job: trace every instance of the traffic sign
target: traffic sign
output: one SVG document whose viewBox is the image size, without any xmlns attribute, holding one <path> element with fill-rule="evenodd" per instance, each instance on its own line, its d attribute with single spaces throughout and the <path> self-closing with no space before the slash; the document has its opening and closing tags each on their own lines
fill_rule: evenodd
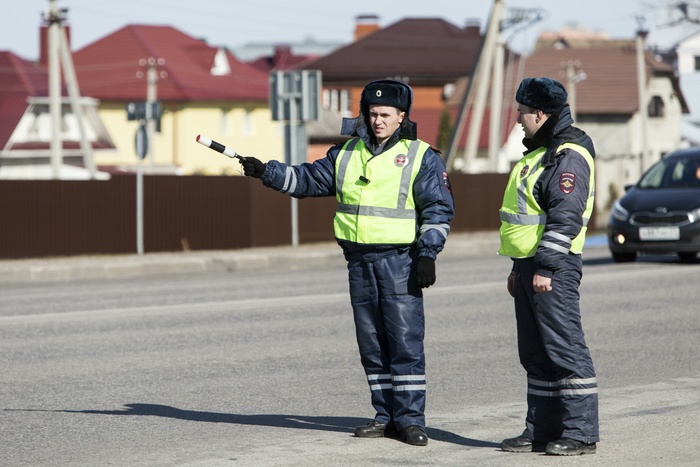
<svg viewBox="0 0 700 467">
<path fill-rule="evenodd" d="M 145 124 L 141 123 L 138 128 L 136 132 L 135 139 L 135 149 L 138 156 L 142 161 L 148 153 L 148 135 Z"/>
<path fill-rule="evenodd" d="M 138 102 L 130 102 L 126 104 L 127 119 L 130 121 L 135 120 L 160 120 L 163 111 L 161 102 L 157 101 L 140 101 Z"/>
<path fill-rule="evenodd" d="M 269 102 L 272 113 L 272 120 L 277 121 L 285 121 L 306 122 L 319 120 L 320 114 L 320 105 L 322 74 L 321 70 L 297 70 L 293 71 L 272 71 L 269 76 L 270 84 L 270 95 Z"/>
</svg>

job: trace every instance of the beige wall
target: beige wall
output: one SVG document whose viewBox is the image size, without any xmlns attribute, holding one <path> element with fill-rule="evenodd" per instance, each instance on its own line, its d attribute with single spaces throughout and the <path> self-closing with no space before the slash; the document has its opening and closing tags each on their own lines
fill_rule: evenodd
<svg viewBox="0 0 700 467">
<path fill-rule="evenodd" d="M 228 146 L 243 155 L 253 155 L 263 160 L 284 158 L 283 124 L 271 120 L 271 113 L 266 103 L 243 103 L 233 108 L 230 103 L 190 103 L 179 106 L 166 105 L 161 121 L 161 132 L 157 133 L 149 145 L 152 151 L 143 163 L 145 170 L 152 167 L 159 172 L 175 173 L 184 175 L 193 174 L 219 175 L 223 173 L 238 173 L 238 163 L 197 143 L 196 136 L 201 134 Z M 134 142 L 138 121 L 128 121 L 124 103 L 100 103 L 100 115 L 118 150 L 98 155 L 95 162 L 99 165 L 112 165 L 133 169 L 137 164 Z"/>
</svg>

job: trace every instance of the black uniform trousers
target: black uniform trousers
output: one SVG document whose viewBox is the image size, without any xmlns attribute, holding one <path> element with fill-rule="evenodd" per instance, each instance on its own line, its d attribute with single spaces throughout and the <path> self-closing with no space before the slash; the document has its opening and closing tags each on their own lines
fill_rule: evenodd
<svg viewBox="0 0 700 467">
<path fill-rule="evenodd" d="M 400 430 L 412 425 L 425 426 L 425 405 L 426 393 L 424 343 L 424 312 L 422 291 L 416 284 L 414 262 L 408 248 L 377 253 L 345 254 L 348 261 L 349 288 L 361 361 L 371 390 L 371 403 L 376 411 L 375 420 L 384 423 L 394 424 Z"/>
<path fill-rule="evenodd" d="M 520 362 L 526 370 L 528 380 L 526 427 L 524 434 L 538 442 L 547 442 L 563 438 L 569 438 L 592 444 L 599 440 L 598 399 L 597 381 L 590 353 L 585 341 L 581 323 L 578 290 L 582 274 L 582 255 L 569 254 L 561 268 L 555 272 L 552 278 L 552 291 L 544 293 L 535 293 L 532 284 L 536 268 L 533 258 L 514 260 L 515 284 L 515 308 Z"/>
</svg>

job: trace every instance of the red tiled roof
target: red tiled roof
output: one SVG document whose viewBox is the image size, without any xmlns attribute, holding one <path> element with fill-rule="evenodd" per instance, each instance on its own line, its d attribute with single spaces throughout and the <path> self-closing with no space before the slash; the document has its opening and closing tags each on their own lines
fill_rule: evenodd
<svg viewBox="0 0 700 467">
<path fill-rule="evenodd" d="M 27 60 L 21 58 L 12 52 L 8 51 L 0 51 L 0 82 L 2 82 L 2 87 L 0 87 L 0 94 L 11 94 L 22 93 L 27 96 L 44 96 L 48 94 L 48 82 L 47 73 L 45 69 L 34 62 Z"/>
<path fill-rule="evenodd" d="M 0 148 L 4 147 L 21 118 L 27 107 L 27 98 L 37 96 L 48 96 L 48 79 L 46 71 L 32 62 L 21 58 L 9 51 L 0 51 L 0 101 Z"/>
<path fill-rule="evenodd" d="M 230 52 L 226 51 L 226 57 L 231 71 L 229 75 L 219 76 L 212 75 L 211 71 L 218 48 L 210 46 L 169 26 L 128 25 L 74 53 L 74 61 L 82 93 L 103 100 L 129 101 L 136 100 L 145 100 L 147 86 L 145 76 L 147 66 L 138 62 L 143 59 L 155 58 L 165 60 L 158 68 L 161 73 L 158 83 L 158 99 L 164 101 L 268 101 L 268 76 L 250 65 L 237 60 Z"/>
</svg>

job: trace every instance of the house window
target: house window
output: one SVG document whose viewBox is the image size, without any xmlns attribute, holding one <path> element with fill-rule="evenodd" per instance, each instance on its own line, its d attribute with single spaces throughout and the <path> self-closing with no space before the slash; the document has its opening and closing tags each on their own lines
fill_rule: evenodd
<svg viewBox="0 0 700 467">
<path fill-rule="evenodd" d="M 322 105 L 323 109 L 338 113 L 345 115 L 349 114 L 351 109 L 350 107 L 349 94 L 348 90 L 326 89 L 322 93 Z"/>
<path fill-rule="evenodd" d="M 325 110 L 330 110 L 332 105 L 331 101 L 333 96 L 332 94 L 332 90 L 326 89 L 325 88 L 322 92 L 322 108 Z"/>
<path fill-rule="evenodd" d="M 220 129 L 220 133 L 223 135 L 229 135 L 230 133 L 230 122 L 229 113 L 230 115 L 229 109 L 223 108 L 221 112 Z"/>
<path fill-rule="evenodd" d="M 351 115 L 351 105 L 349 97 L 349 90 L 340 90 L 340 96 L 339 109 L 341 114 L 347 116 Z"/>
<path fill-rule="evenodd" d="M 252 113 L 251 109 L 245 109 L 243 117 L 242 126 L 241 130 L 243 136 L 250 136 L 253 134 L 253 130 Z"/>
<path fill-rule="evenodd" d="M 695 56 L 694 59 L 694 70 L 696 71 L 700 71 L 700 56 Z"/>
<path fill-rule="evenodd" d="M 664 117 L 664 102 L 660 96 L 653 96 L 648 106 L 648 117 Z"/>
</svg>

